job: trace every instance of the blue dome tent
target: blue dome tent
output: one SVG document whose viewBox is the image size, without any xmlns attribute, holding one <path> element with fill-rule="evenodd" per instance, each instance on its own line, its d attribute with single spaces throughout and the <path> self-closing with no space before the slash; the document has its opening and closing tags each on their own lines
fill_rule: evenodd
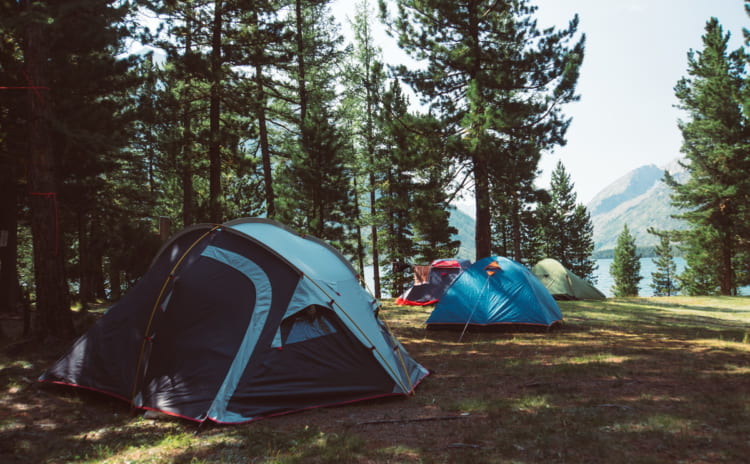
<svg viewBox="0 0 750 464">
<path fill-rule="evenodd" d="M 445 292 L 426 321 L 428 328 L 447 326 L 465 327 L 476 326 L 482 327 L 512 325 L 548 328 L 562 321 L 562 314 L 553 297 L 540 281 L 524 266 L 510 259 L 503 257 L 487 257 L 476 262 L 461 274 Z"/>
</svg>

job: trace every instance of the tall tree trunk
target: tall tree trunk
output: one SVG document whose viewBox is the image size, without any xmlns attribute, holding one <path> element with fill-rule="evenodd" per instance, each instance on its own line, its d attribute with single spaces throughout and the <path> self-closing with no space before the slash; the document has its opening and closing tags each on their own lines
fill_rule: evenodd
<svg viewBox="0 0 750 464">
<path fill-rule="evenodd" d="M 98 225 L 95 219 L 88 221 L 86 213 L 79 213 L 79 253 L 80 281 L 79 294 L 83 312 L 90 308 L 90 303 L 95 302 L 97 298 L 106 298 L 103 270 L 103 253 L 101 241 L 97 239 L 96 231 Z"/>
<path fill-rule="evenodd" d="M 491 245 L 490 198 L 489 183 L 487 167 L 487 163 L 481 153 L 475 155 L 473 163 L 475 186 L 475 215 L 476 219 L 475 228 L 475 235 L 476 257 L 477 260 L 491 255 Z"/>
<path fill-rule="evenodd" d="M 361 208 L 359 198 L 359 192 L 356 172 L 353 176 L 354 205 L 356 240 L 357 244 L 356 249 L 356 257 L 359 275 L 364 279 L 364 254 L 365 254 L 363 241 L 362 228 L 360 224 L 361 222 Z"/>
<path fill-rule="evenodd" d="M 182 161 L 181 181 L 183 194 L 182 199 L 182 215 L 183 225 L 186 227 L 194 223 L 193 203 L 194 201 L 192 175 L 192 141 L 191 136 L 184 136 L 184 145 L 185 149 Z M 186 115 L 183 121 L 184 132 L 187 133 L 191 130 L 190 116 Z"/>
<path fill-rule="evenodd" d="M 17 288 L 17 190 L 16 171 L 9 157 L 9 166 L 0 165 L 0 198 L 6 200 L 0 202 L 0 313 L 10 313 L 16 311 L 18 294 Z M 0 323 L 0 341 L 7 338 Z"/>
<path fill-rule="evenodd" d="M 258 121 L 260 147 L 264 178 L 266 207 L 267 216 L 273 218 L 275 215 L 275 196 L 274 192 L 270 150 L 266 117 L 266 97 L 264 89 L 263 74 L 263 69 L 261 64 L 256 64 L 255 68 L 256 98 L 256 103 L 257 107 L 256 114 Z"/>
<path fill-rule="evenodd" d="M 0 313 L 16 312 L 18 302 L 16 289 L 17 275 L 17 224 L 18 200 L 17 171 L 15 161 L 8 155 L 8 162 L 0 165 Z"/>
<path fill-rule="evenodd" d="M 371 171 L 370 176 L 370 211 L 372 224 L 371 229 L 372 254 L 373 264 L 374 294 L 375 298 L 380 299 L 381 295 L 379 253 L 378 246 L 378 233 L 377 222 L 375 218 L 377 210 L 376 209 L 375 175 Z"/>
<path fill-rule="evenodd" d="M 222 1 L 216 0 L 214 7 L 214 15 L 212 29 L 212 47 L 210 59 L 211 67 L 211 76 L 209 122 L 209 156 L 210 166 L 209 170 L 210 220 L 215 223 L 221 223 L 223 219 L 221 177 L 221 144 L 220 121 L 221 109 L 222 59 L 221 47 L 222 43 Z"/>
<path fill-rule="evenodd" d="M 514 258 L 517 262 L 522 262 L 521 243 L 522 240 L 521 235 L 520 210 L 519 203 L 518 192 L 514 192 L 512 196 L 511 205 L 512 209 L 511 213 L 512 217 L 513 252 Z"/>
<path fill-rule="evenodd" d="M 734 253 L 733 248 L 733 238 L 731 228 L 726 225 L 721 232 L 722 235 L 720 273 L 719 272 L 720 283 L 720 291 L 721 295 L 732 295 L 735 289 L 734 280 L 734 276 L 732 264 L 732 257 Z"/>
<path fill-rule="evenodd" d="M 303 128 L 306 122 L 307 104 L 306 74 L 305 57 L 304 36 L 302 4 L 302 0 L 295 0 L 296 30 L 297 55 L 299 95 L 300 111 L 300 128 Z M 302 146 L 305 147 L 304 130 L 301 130 L 302 136 Z"/>
<path fill-rule="evenodd" d="M 46 45 L 49 41 L 44 37 L 41 24 L 33 20 L 27 28 L 27 39 L 24 54 L 28 78 L 38 89 L 29 93 L 30 120 L 28 178 L 30 196 L 34 267 L 36 286 L 36 306 L 35 335 L 42 340 L 52 337 L 71 338 L 74 334 L 70 306 L 70 298 L 65 275 L 62 241 L 59 227 L 57 197 L 57 184 L 53 151 L 50 139 L 50 92 L 46 91 L 48 83 L 46 74 L 47 52 Z M 27 7 L 32 10 L 32 4 L 29 0 Z"/>
<path fill-rule="evenodd" d="M 374 97 L 373 92 L 374 81 L 371 71 L 371 64 L 372 58 L 369 53 L 369 40 L 365 44 L 366 53 L 365 60 L 365 70 L 366 76 L 365 80 L 366 94 L 366 144 L 370 160 L 370 171 L 369 175 L 370 191 L 371 237 L 373 266 L 374 294 L 375 298 L 380 299 L 381 294 L 378 231 L 376 216 L 377 211 L 376 206 L 376 195 L 377 183 L 375 173 L 375 162 L 376 164 L 373 122 Z M 369 31 L 366 29 L 364 36 L 369 39 Z M 367 22 L 365 22 L 365 29 L 367 26 Z"/>
<path fill-rule="evenodd" d="M 109 272 L 110 290 L 111 288 L 110 297 L 110 301 L 116 301 L 120 299 L 122 295 L 121 289 L 122 285 L 121 274 L 120 270 L 111 262 L 109 268 Z"/>
<path fill-rule="evenodd" d="M 183 142 L 183 154 L 181 162 L 182 210 L 183 228 L 193 224 L 194 220 L 193 215 L 193 203 L 194 201 L 192 175 L 192 161 L 193 157 L 192 153 L 193 143 L 192 127 L 191 100 L 189 86 L 186 82 L 183 92 L 182 110 Z M 185 58 L 188 59 L 192 56 L 192 18 L 189 12 L 186 19 Z"/>
<path fill-rule="evenodd" d="M 484 111 L 483 102 L 470 102 L 469 109 L 471 116 L 470 136 L 474 138 L 474 145 L 471 149 L 473 163 L 475 186 L 475 228 L 475 243 L 477 260 L 491 255 L 491 217 L 490 210 L 491 206 L 489 184 L 489 172 L 485 149 L 482 145 L 483 132 L 481 118 Z M 476 99 L 480 99 L 482 94 L 478 78 L 482 67 L 481 48 L 479 33 L 479 16 L 476 5 L 470 3 L 469 8 L 470 32 L 472 41 L 470 45 L 473 58 L 473 67 L 470 81 L 478 87 L 474 91 Z"/>
<path fill-rule="evenodd" d="M 91 248 L 84 211 L 78 211 L 76 215 L 78 224 L 78 245 L 79 275 L 79 297 L 82 309 L 85 311 L 89 308 L 88 303 L 93 300 L 93 290 L 91 277 L 89 272 L 90 262 L 90 254 Z"/>
</svg>

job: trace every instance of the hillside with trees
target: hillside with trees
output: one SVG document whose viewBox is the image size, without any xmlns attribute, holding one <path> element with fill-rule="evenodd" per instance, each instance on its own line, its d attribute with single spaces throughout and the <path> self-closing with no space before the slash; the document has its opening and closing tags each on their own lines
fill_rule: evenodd
<svg viewBox="0 0 750 464">
<path fill-rule="evenodd" d="M 681 211 L 671 204 L 671 189 L 664 181 L 665 172 L 671 172 L 676 179 L 683 181 L 687 179 L 687 172 L 675 161 L 661 168 L 654 165 L 643 166 L 625 174 L 600 192 L 587 204 L 594 227 L 595 252 L 599 255 L 614 250 L 618 236 L 622 230 L 624 223 L 628 225 L 639 249 L 651 249 L 659 243 L 658 237 L 648 233 L 650 226 L 660 229 L 681 230 L 688 226 L 685 222 L 675 217 Z"/>
</svg>

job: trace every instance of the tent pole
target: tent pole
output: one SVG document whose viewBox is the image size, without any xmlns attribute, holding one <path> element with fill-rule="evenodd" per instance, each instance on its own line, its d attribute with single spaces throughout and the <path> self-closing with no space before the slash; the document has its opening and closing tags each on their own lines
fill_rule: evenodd
<svg viewBox="0 0 750 464">
<path fill-rule="evenodd" d="M 141 368 L 146 345 L 149 340 L 149 333 L 151 330 L 155 313 L 167 287 L 177 269 L 189 253 L 204 239 L 222 226 L 217 224 L 207 231 L 191 244 L 179 258 L 168 274 L 154 303 L 144 332 L 138 357 L 133 383 L 130 400 L 132 406 L 136 396 L 141 375 Z"/>
<path fill-rule="evenodd" d="M 459 344 L 462 341 L 463 337 L 467 330 L 472 317 L 477 308 L 479 301 L 478 297 L 475 302 L 472 310 L 467 319 L 466 323 L 460 336 L 458 340 Z M 488 274 L 485 281 L 484 285 L 480 291 L 479 296 L 481 296 L 484 292 L 486 287 L 488 286 L 490 275 Z"/>
</svg>

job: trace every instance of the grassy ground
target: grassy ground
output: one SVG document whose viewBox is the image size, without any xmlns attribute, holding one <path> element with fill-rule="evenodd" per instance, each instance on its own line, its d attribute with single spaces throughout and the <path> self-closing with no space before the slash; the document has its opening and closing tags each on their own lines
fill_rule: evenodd
<svg viewBox="0 0 750 464">
<path fill-rule="evenodd" d="M 747 462 L 750 451 L 750 299 L 672 297 L 560 303 L 566 320 L 562 329 L 551 333 L 469 333 L 459 342 L 459 332 L 426 331 L 423 324 L 431 308 L 401 308 L 387 302 L 381 313 L 414 358 L 433 371 L 412 397 L 368 402 L 289 415 L 231 427 L 207 426 L 198 431 L 195 424 L 179 421 L 145 419 L 132 413 L 125 403 L 73 389 L 41 388 L 34 380 L 66 347 L 5 350 L 0 360 L 0 462 L 208 463 L 320 463 L 453 462 L 492 463 L 652 463 L 676 462 L 693 463 Z"/>
</svg>

